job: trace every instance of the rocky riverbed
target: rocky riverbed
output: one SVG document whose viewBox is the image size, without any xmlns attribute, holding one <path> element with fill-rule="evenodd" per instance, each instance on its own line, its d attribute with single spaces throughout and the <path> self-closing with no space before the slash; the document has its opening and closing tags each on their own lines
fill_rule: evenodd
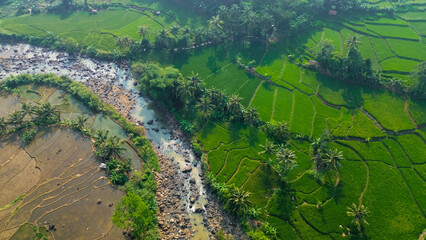
<svg viewBox="0 0 426 240">
<path fill-rule="evenodd" d="M 157 202 L 159 209 L 159 225 L 163 239 L 205 239 L 214 238 L 215 233 L 221 229 L 239 239 L 246 238 L 235 218 L 224 212 L 214 196 L 205 189 L 204 179 L 199 159 L 194 158 L 190 145 L 182 139 L 182 134 L 175 120 L 163 111 L 155 111 L 151 108 L 152 104 L 137 93 L 134 80 L 130 76 L 128 62 L 114 63 L 109 63 L 83 58 L 70 56 L 66 53 L 56 52 L 40 48 L 32 47 L 26 44 L 18 45 L 0 45 L 0 79 L 13 75 L 25 73 L 35 74 L 50 73 L 67 76 L 74 80 L 81 82 L 95 93 L 105 102 L 111 105 L 124 116 L 134 123 L 145 126 L 147 136 L 156 150 L 162 171 L 156 174 L 157 186 Z"/>
</svg>

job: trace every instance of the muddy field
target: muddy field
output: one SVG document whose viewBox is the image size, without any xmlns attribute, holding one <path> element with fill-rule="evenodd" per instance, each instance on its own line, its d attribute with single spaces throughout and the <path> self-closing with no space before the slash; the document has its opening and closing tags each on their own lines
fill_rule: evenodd
<svg viewBox="0 0 426 240">
<path fill-rule="evenodd" d="M 105 171 L 99 169 L 99 163 L 94 156 L 92 143 L 90 139 L 70 130 L 55 127 L 41 131 L 30 145 L 24 146 L 20 137 L 16 134 L 10 134 L 0 139 L 0 205 L 0 239 L 28 239 L 33 228 L 30 224 L 39 228 L 47 229 L 46 236 L 55 239 L 123 239 L 122 231 L 114 226 L 111 219 L 115 209 L 115 204 L 125 194 L 111 185 L 108 181 Z M 90 113 L 82 104 L 68 95 L 56 89 L 30 85 L 20 87 L 20 96 L 2 93 L 0 97 L 0 117 L 7 117 L 8 113 L 21 108 L 21 101 L 35 105 L 45 102 L 55 104 L 60 111 L 62 119 L 72 119 L 82 115 L 89 117 L 86 126 L 95 129 L 111 129 L 111 134 L 118 136 L 123 139 L 128 138 L 121 127 L 110 119 L 103 116 Z M 127 147 L 126 155 L 132 157 L 134 169 L 140 169 L 140 163 L 134 152 Z"/>
</svg>

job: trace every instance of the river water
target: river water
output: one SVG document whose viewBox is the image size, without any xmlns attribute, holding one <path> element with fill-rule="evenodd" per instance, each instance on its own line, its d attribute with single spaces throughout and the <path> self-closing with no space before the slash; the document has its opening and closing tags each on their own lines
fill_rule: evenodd
<svg viewBox="0 0 426 240">
<path fill-rule="evenodd" d="M 183 175 L 190 170 L 190 178 L 185 178 L 184 185 L 185 190 L 188 194 L 181 199 L 189 216 L 192 230 L 194 234 L 192 239 L 198 240 L 205 239 L 209 239 L 209 232 L 203 222 L 203 218 L 206 214 L 205 206 L 208 201 L 207 197 L 201 176 L 202 171 L 200 162 L 195 159 L 192 150 L 182 141 L 172 136 L 172 130 L 165 123 L 167 119 L 163 119 L 160 113 L 153 109 L 149 100 L 138 94 L 127 64 L 121 64 L 101 62 L 85 58 L 76 57 L 72 57 L 65 53 L 50 51 L 25 44 L 19 44 L 17 45 L 0 45 L 0 79 L 10 76 L 26 73 L 35 74 L 52 73 L 58 75 L 64 75 L 76 81 L 86 83 L 91 80 L 96 84 L 97 81 L 103 81 L 129 91 L 134 99 L 135 103 L 130 114 L 134 121 L 144 125 L 146 129 L 146 135 L 156 149 L 162 154 L 166 156 L 177 165 L 180 170 L 178 173 Z M 194 193 L 194 189 L 199 193 L 199 197 L 191 204 L 191 197 Z"/>
</svg>

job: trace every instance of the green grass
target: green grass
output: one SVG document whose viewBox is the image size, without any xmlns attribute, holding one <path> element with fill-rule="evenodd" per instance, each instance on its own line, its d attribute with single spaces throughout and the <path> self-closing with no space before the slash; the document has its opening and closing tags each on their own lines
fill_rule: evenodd
<svg viewBox="0 0 426 240">
<path fill-rule="evenodd" d="M 372 31 L 384 37 L 393 37 L 405 39 L 412 39 L 416 40 L 420 38 L 419 37 L 416 32 L 407 26 L 396 26 L 378 25 L 366 24 L 367 29 Z"/>
<path fill-rule="evenodd" d="M 257 161 L 251 160 L 247 158 L 244 158 L 241 162 L 238 170 L 232 177 L 229 181 L 228 184 L 233 184 L 238 187 L 240 187 L 247 179 L 257 168 L 260 164 L 259 161 Z"/>
<path fill-rule="evenodd" d="M 276 228 L 277 232 L 277 236 L 278 235 L 280 239 L 297 239 L 297 235 L 290 224 L 284 221 L 279 218 L 273 216 L 269 216 L 267 220 L 272 226 Z"/>
<path fill-rule="evenodd" d="M 309 86 L 316 91 L 318 89 L 319 83 L 317 79 L 317 77 L 318 73 L 304 69 L 302 69 L 302 83 L 307 85 Z"/>
<path fill-rule="evenodd" d="M 265 82 L 263 82 L 259 87 L 259 88 L 255 96 L 251 105 L 253 107 L 257 109 L 260 115 L 260 118 L 264 121 L 269 121 L 271 117 L 272 112 L 275 89 L 275 87 L 274 86 Z"/>
<path fill-rule="evenodd" d="M 368 187 L 363 199 L 363 204 L 368 207 L 371 212 L 366 219 L 370 223 L 366 228 L 366 236 L 374 236 L 380 239 L 417 239 L 424 226 L 424 217 L 413 200 L 407 186 L 402 177 L 398 169 L 389 167 L 388 165 L 378 162 L 369 162 L 370 177 Z"/>
<path fill-rule="evenodd" d="M 256 70 L 259 73 L 265 76 L 267 76 L 271 77 L 271 80 L 277 83 L 279 83 L 280 76 L 283 69 L 284 63 L 283 58 L 284 60 L 284 55 L 280 46 L 278 45 L 272 45 L 269 49 L 264 58 L 261 64 Z"/>
<path fill-rule="evenodd" d="M 328 40 L 332 41 L 332 44 L 335 48 L 337 53 L 341 51 L 341 40 L 339 32 L 329 28 L 324 28 L 324 40 Z"/>
<path fill-rule="evenodd" d="M 381 62 L 381 66 L 382 66 L 384 72 L 405 72 L 403 73 L 408 74 L 421 62 L 404 59 L 394 57 L 394 58 L 387 59 Z"/>
<path fill-rule="evenodd" d="M 372 142 L 364 143 L 356 141 L 339 140 L 339 142 L 340 142 L 349 146 L 357 150 L 360 155 L 366 160 L 370 160 L 381 161 L 387 164 L 391 165 L 395 165 L 388 151 L 384 145 L 380 142 Z"/>
<path fill-rule="evenodd" d="M 421 34 L 421 35 L 426 36 L 426 24 L 423 22 L 410 22 L 410 24 L 415 30 Z"/>
<path fill-rule="evenodd" d="M 288 123 L 290 123 L 291 114 L 292 110 L 293 98 L 293 92 L 290 91 L 282 88 L 277 87 L 277 94 L 275 104 L 274 117 L 273 115 L 274 120 L 279 121 L 285 121 Z"/>
<path fill-rule="evenodd" d="M 410 118 L 404 110 L 404 101 L 399 95 L 393 94 L 387 91 L 382 91 L 382 92 L 374 96 L 374 98 L 370 99 L 364 101 L 364 108 L 377 119 L 380 124 L 385 128 L 392 130 L 397 130 L 410 129 L 414 128 Z"/>
<path fill-rule="evenodd" d="M 217 175 L 218 173 L 224 165 L 227 153 L 227 152 L 222 149 L 223 146 L 222 146 L 217 149 L 213 150 L 212 151 L 208 153 L 208 159 L 209 167 L 211 171 L 214 175 Z"/>
<path fill-rule="evenodd" d="M 272 196 L 274 188 L 278 187 L 279 181 L 279 176 L 269 167 L 265 164 L 262 164 L 254 173 L 250 175 L 249 179 L 247 180 L 243 186 L 244 190 L 252 193 L 249 199 L 255 206 L 261 207 L 266 206 L 268 199 Z"/>
<path fill-rule="evenodd" d="M 127 35 L 136 39 L 141 39 L 137 34 L 138 28 L 141 24 L 147 26 L 149 30 L 149 38 L 153 39 L 154 34 L 162 29 L 161 25 L 138 12 L 128 11 L 121 9 L 116 10 L 102 11 L 95 15 L 86 12 L 77 12 L 69 14 L 50 14 L 28 15 L 6 19 L 2 22 L 1 27 L 20 34 L 39 36 L 46 35 L 49 31 L 63 37 L 71 38 L 77 41 L 81 44 L 89 45 L 93 45 L 98 48 L 108 51 L 118 48 L 115 45 L 115 39 L 111 36 L 101 35 L 102 32 L 109 32 L 121 37 Z M 108 42 L 112 41 L 112 44 L 105 44 L 104 38 L 108 38 Z"/>
<path fill-rule="evenodd" d="M 418 11 L 412 11 L 414 12 L 410 12 L 400 13 L 397 15 L 406 20 L 426 20 L 426 16 L 425 16 L 424 12 Z"/>
<path fill-rule="evenodd" d="M 395 53 L 399 56 L 417 59 L 422 60 L 426 60 L 426 54 L 424 54 L 426 51 L 426 46 L 419 42 L 410 41 L 393 39 L 387 39 L 387 41 L 389 45 Z"/>
<path fill-rule="evenodd" d="M 419 100 L 415 100 L 407 97 L 408 105 L 408 109 L 415 121 L 418 125 L 422 124 L 426 122 L 426 102 L 424 99 L 423 101 Z"/>
<path fill-rule="evenodd" d="M 256 150 L 255 149 L 250 147 L 251 148 L 243 149 L 234 149 L 230 151 L 229 150 L 228 157 L 226 160 L 225 165 L 221 172 L 217 175 L 217 180 L 221 182 L 227 182 L 236 172 L 243 158 L 260 159 Z"/>
<path fill-rule="evenodd" d="M 326 100 L 326 101 L 335 105 L 346 106 L 350 108 L 355 107 L 355 103 L 352 99 L 350 95 L 350 85 L 334 79 L 332 79 L 327 76 L 323 75 L 318 75 L 318 79 L 321 85 L 319 89 L 318 94 Z"/>
<path fill-rule="evenodd" d="M 375 52 L 377 54 L 377 58 L 380 62 L 381 61 L 384 59 L 391 58 L 389 57 L 394 57 L 394 55 L 390 49 L 389 49 L 384 40 L 380 38 L 371 37 L 369 38 L 371 42 Z"/>
<path fill-rule="evenodd" d="M 348 136 L 360 137 L 364 138 L 385 136 L 385 134 L 375 125 L 373 121 L 366 116 L 361 110 L 357 109 L 355 111 L 353 122 L 353 126 L 349 129 L 348 134 Z"/>
<path fill-rule="evenodd" d="M 401 168 L 402 175 L 403 175 L 417 203 L 424 213 L 426 210 L 426 193 L 425 188 L 426 190 L 426 183 L 413 169 L 405 168 Z"/>
<path fill-rule="evenodd" d="M 230 134 L 227 129 L 226 129 L 219 125 L 211 121 L 209 121 L 203 129 L 197 134 L 197 138 L 203 145 L 205 150 L 208 151 L 219 146 L 221 142 L 222 143 L 228 143 L 232 141 L 234 141 L 240 138 L 240 136 L 238 135 Z"/>
<path fill-rule="evenodd" d="M 294 110 L 293 117 L 291 121 L 291 126 L 290 131 L 300 133 L 310 136 L 312 127 L 312 122 L 314 114 L 314 110 L 313 105 L 311 99 L 307 96 L 303 94 L 298 91 L 294 91 Z"/>
<path fill-rule="evenodd" d="M 411 161 L 415 163 L 424 164 L 426 161 L 426 150 L 425 143 L 416 135 L 402 135 L 397 138 L 397 140 L 402 146 L 405 152 L 411 160 Z"/>
<path fill-rule="evenodd" d="M 367 20 L 367 21 L 364 22 L 371 24 L 386 25 L 392 25 L 403 26 L 407 26 L 408 24 L 408 23 L 401 19 L 397 18 L 380 18 L 380 19 L 372 21 Z"/>
<path fill-rule="evenodd" d="M 395 161 L 397 166 L 400 167 L 411 167 L 412 165 L 411 161 L 408 159 L 406 155 L 403 151 L 399 144 L 393 139 L 384 139 L 383 142 L 389 149 L 390 152 L 393 157 L 394 161 Z"/>
</svg>

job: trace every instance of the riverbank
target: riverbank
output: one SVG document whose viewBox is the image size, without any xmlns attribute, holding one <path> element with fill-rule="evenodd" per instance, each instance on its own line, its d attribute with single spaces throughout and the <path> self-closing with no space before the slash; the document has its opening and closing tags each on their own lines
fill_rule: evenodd
<svg viewBox="0 0 426 240">
<path fill-rule="evenodd" d="M 184 141 L 183 136 L 176 121 L 164 112 L 156 112 L 150 108 L 150 103 L 137 93 L 134 82 L 131 78 L 127 62 L 115 63 L 106 63 L 78 57 L 71 57 L 67 54 L 55 52 L 39 48 L 35 48 L 25 44 L 14 45 L 2 45 L 0 49 L 0 79 L 13 75 L 25 73 L 34 74 L 51 73 L 59 75 L 64 75 L 74 80 L 81 82 L 99 96 L 101 100 L 111 105 L 121 114 L 133 123 L 144 126 L 148 137 L 156 150 L 162 171 L 156 174 L 157 186 L 157 204 L 159 208 L 158 220 L 163 239 L 202 239 L 213 238 L 214 234 L 221 229 L 232 234 L 238 239 L 244 239 L 244 234 L 236 220 L 224 212 L 216 199 L 206 192 L 200 161 L 195 158 L 189 145 Z M 159 117 L 166 115 L 167 120 L 166 122 L 159 121 Z"/>
</svg>

